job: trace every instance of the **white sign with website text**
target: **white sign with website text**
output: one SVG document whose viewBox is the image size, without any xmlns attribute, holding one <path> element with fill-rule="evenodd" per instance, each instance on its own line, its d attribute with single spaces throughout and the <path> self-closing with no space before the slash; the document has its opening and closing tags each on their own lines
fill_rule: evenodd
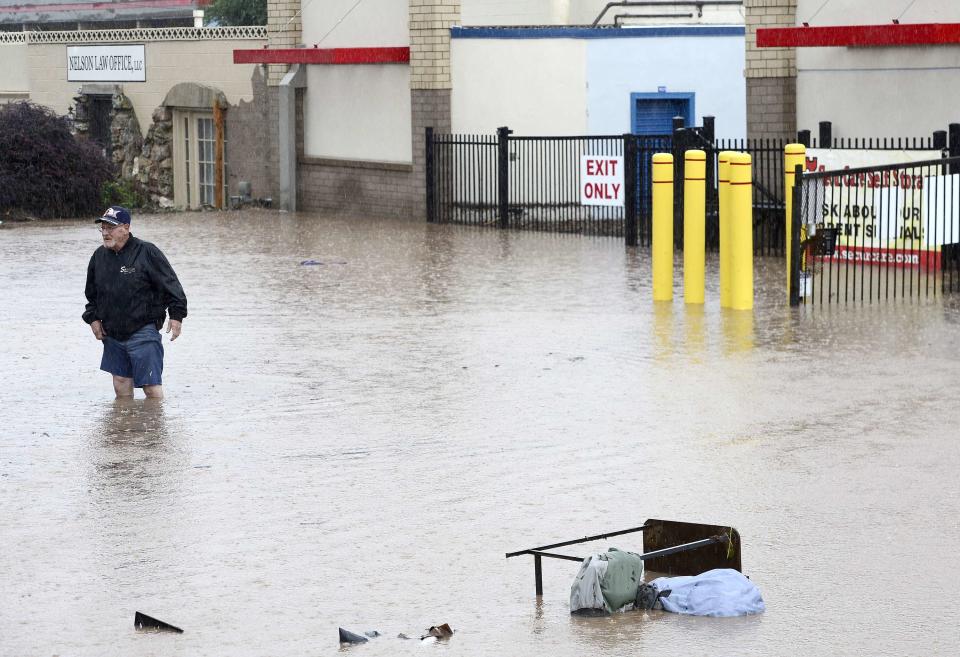
<svg viewBox="0 0 960 657">
<path fill-rule="evenodd" d="M 624 190 L 623 157 L 617 156 L 582 155 L 580 163 L 580 204 L 585 205 L 608 206 L 624 206 Z"/>
<path fill-rule="evenodd" d="M 98 45 L 94 46 L 67 46 L 67 81 L 125 82 L 142 82 L 146 80 L 145 45 L 125 45 L 115 46 Z"/>
<path fill-rule="evenodd" d="M 925 266 L 939 269 L 942 245 L 960 241 L 960 174 L 948 174 L 941 165 L 910 166 L 911 162 L 934 161 L 940 158 L 940 151 L 870 151 L 809 149 L 806 154 L 806 171 L 836 171 L 837 175 L 818 179 L 807 207 L 806 223 L 837 230 L 836 252 L 830 259 L 848 262 L 914 267 Z M 848 174 L 845 170 L 888 165 L 904 165 L 900 168 Z"/>
</svg>

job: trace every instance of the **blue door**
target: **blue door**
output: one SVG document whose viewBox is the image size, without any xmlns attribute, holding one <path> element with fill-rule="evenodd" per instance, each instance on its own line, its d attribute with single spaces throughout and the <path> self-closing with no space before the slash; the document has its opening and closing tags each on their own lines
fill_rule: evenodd
<svg viewBox="0 0 960 657">
<path fill-rule="evenodd" d="M 633 134 L 642 135 L 670 135 L 672 131 L 672 119 L 676 116 L 684 116 L 684 123 L 687 127 L 693 124 L 694 112 L 694 93 L 632 93 L 631 98 L 631 127 Z"/>
<path fill-rule="evenodd" d="M 651 218 L 652 210 L 652 189 L 651 178 L 653 154 L 659 152 L 672 152 L 673 117 L 678 116 L 684 117 L 684 125 L 689 126 L 693 124 L 694 110 L 694 93 L 632 93 L 631 98 L 631 132 L 641 137 L 638 144 L 637 181 L 637 204 L 639 236 L 639 244 L 649 245 L 652 228 Z"/>
</svg>

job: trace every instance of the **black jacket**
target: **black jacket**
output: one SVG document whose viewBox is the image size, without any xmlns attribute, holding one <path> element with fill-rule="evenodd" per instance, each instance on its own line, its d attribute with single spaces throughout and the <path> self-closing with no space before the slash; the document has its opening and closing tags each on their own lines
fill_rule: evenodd
<svg viewBox="0 0 960 657">
<path fill-rule="evenodd" d="M 164 255 L 156 246 L 131 235 L 118 253 L 101 245 L 93 254 L 88 265 L 85 293 L 88 302 L 82 319 L 89 324 L 96 320 L 100 320 L 107 335 L 118 340 L 125 340 L 148 323 L 161 329 L 168 309 L 171 319 L 181 321 L 187 316 L 187 299 L 176 274 Z"/>
</svg>

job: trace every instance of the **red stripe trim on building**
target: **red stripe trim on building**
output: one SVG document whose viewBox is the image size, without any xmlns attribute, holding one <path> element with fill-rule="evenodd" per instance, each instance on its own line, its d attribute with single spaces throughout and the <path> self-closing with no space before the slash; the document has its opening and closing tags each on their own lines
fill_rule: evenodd
<svg viewBox="0 0 960 657">
<path fill-rule="evenodd" d="M 233 64 L 325 64 L 332 65 L 409 63 L 409 47 L 322 48 L 311 48 L 279 49 L 237 49 L 233 51 Z"/>
<path fill-rule="evenodd" d="M 121 2 L 84 2 L 74 3 L 19 5 L 0 7 L 0 13 L 31 13 L 64 12 L 83 10 L 108 10 L 116 12 L 140 8 L 187 7 L 193 6 L 200 7 L 209 4 L 204 0 L 125 0 Z"/>
<path fill-rule="evenodd" d="M 960 43 L 960 24 L 933 24 L 895 24 L 851 26 L 777 28 L 758 28 L 756 34 L 756 47 L 863 47 L 956 44 Z"/>
</svg>

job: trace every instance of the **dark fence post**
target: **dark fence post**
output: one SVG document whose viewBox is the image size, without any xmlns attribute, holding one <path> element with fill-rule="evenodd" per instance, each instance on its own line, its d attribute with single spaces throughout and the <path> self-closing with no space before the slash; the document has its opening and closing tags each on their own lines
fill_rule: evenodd
<svg viewBox="0 0 960 657">
<path fill-rule="evenodd" d="M 803 145 L 809 149 L 811 142 L 811 132 L 809 129 L 806 129 L 798 131 L 797 136 L 798 143 Z"/>
<path fill-rule="evenodd" d="M 507 127 L 501 127 L 497 128 L 498 146 L 497 172 L 498 188 L 499 227 L 505 229 L 509 227 L 508 205 L 509 201 L 509 135 L 513 132 Z"/>
<path fill-rule="evenodd" d="M 819 124 L 819 148 L 832 148 L 832 123 L 829 121 L 821 121 Z"/>
<path fill-rule="evenodd" d="M 702 137 L 712 145 L 715 138 L 715 116 L 703 116 Z"/>
<path fill-rule="evenodd" d="M 949 158 L 960 156 L 960 123 L 952 123 L 948 125 L 949 132 L 948 137 Z M 951 164 L 949 173 L 952 174 L 960 173 L 960 165 L 956 164 Z"/>
<path fill-rule="evenodd" d="M 426 188 L 426 207 L 427 223 L 436 223 L 435 192 L 434 155 L 434 135 L 432 126 L 427 126 L 425 130 L 425 166 Z"/>
<path fill-rule="evenodd" d="M 638 146 L 636 134 L 624 134 L 624 145 L 623 149 L 624 155 L 624 229 L 626 246 L 637 246 L 638 234 L 637 224 L 638 198 L 639 193 L 638 186 Z"/>
<path fill-rule="evenodd" d="M 947 132 L 943 130 L 937 130 L 932 133 L 932 145 L 934 150 L 945 150 L 947 147 Z"/>
<path fill-rule="evenodd" d="M 800 277 L 802 262 L 804 260 L 800 245 L 801 223 L 803 215 L 802 206 L 803 195 L 802 191 L 803 185 L 802 180 L 803 168 L 800 164 L 795 167 L 794 185 L 792 191 L 792 210 L 791 233 L 788 237 L 791 241 L 791 266 L 789 286 L 789 303 L 792 308 L 800 305 Z"/>
<path fill-rule="evenodd" d="M 672 149 L 674 169 L 674 200 L 673 204 L 674 214 L 674 249 L 683 247 L 683 197 L 684 193 L 683 184 L 684 178 L 683 174 L 684 154 L 688 147 L 689 142 L 688 129 L 684 127 L 684 117 L 673 117 Z"/>
</svg>

